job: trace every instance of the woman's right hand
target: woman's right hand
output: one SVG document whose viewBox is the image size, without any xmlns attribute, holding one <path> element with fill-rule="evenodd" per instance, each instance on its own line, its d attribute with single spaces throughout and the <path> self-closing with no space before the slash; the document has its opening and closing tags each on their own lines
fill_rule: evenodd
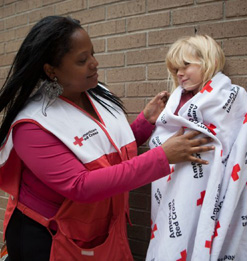
<svg viewBox="0 0 247 261">
<path fill-rule="evenodd" d="M 193 154 L 214 150 L 214 146 L 201 146 L 208 143 L 212 141 L 212 138 L 208 137 L 193 139 L 194 138 L 200 134 L 202 133 L 198 131 L 189 131 L 188 133 L 184 134 L 184 130 L 182 127 L 178 132 L 161 145 L 163 149 L 170 164 L 172 164 L 189 161 L 201 164 L 208 164 L 208 161 L 195 157 Z"/>
</svg>

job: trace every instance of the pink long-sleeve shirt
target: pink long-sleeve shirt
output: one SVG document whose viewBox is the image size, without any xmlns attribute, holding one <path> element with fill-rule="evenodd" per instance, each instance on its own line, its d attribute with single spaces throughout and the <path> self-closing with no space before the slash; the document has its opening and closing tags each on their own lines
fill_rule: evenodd
<svg viewBox="0 0 247 261">
<path fill-rule="evenodd" d="M 96 170 L 89 171 L 61 141 L 53 135 L 45 131 L 38 126 L 32 123 L 21 123 L 14 127 L 13 132 L 13 138 L 14 148 L 23 163 L 22 177 L 20 189 L 19 201 L 47 218 L 54 216 L 65 198 L 81 202 L 91 202 L 103 199 L 119 193 L 131 190 L 149 183 L 170 173 L 169 163 L 162 148 L 158 147 L 132 159 L 113 166 Z M 154 127 L 145 120 L 143 113 L 141 113 L 131 126 L 138 145 L 143 144 L 149 137 Z"/>
</svg>

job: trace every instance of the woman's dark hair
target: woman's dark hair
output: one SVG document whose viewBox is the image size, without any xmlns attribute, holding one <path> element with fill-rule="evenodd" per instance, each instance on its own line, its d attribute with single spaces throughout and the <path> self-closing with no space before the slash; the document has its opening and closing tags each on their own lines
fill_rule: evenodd
<svg viewBox="0 0 247 261">
<path fill-rule="evenodd" d="M 64 55 L 70 50 L 71 46 L 70 38 L 74 31 L 82 28 L 79 21 L 69 17 L 53 16 L 49 16 L 42 19 L 31 29 L 21 46 L 15 57 L 5 82 L 0 92 L 0 112 L 4 111 L 4 115 L 0 131 L 0 144 L 2 144 L 6 136 L 13 121 L 18 113 L 24 106 L 40 80 L 44 80 L 48 78 L 43 69 L 44 64 L 47 63 L 53 66 L 59 66 Z M 98 85 L 97 87 L 89 91 L 92 96 L 97 99 L 100 104 L 106 108 L 106 103 L 96 96 L 99 96 L 111 101 L 122 109 L 124 109 L 120 99 L 108 91 Z"/>
</svg>

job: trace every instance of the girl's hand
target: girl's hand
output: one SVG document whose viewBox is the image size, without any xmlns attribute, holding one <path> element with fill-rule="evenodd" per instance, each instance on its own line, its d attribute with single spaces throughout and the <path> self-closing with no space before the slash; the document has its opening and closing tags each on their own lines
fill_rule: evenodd
<svg viewBox="0 0 247 261">
<path fill-rule="evenodd" d="M 170 95 L 167 91 L 163 91 L 155 96 L 146 106 L 143 111 L 144 115 L 144 116 L 151 124 L 155 124 L 156 121 L 158 117 L 165 107 Z"/>
</svg>

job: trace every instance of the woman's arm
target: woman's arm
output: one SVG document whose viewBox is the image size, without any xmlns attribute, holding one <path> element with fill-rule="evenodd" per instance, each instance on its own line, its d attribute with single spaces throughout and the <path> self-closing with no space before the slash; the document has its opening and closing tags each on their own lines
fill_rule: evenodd
<svg viewBox="0 0 247 261">
<path fill-rule="evenodd" d="M 132 159 L 113 166 L 92 171 L 88 171 L 82 163 L 75 156 L 60 140 L 50 133 L 46 132 L 36 125 L 32 123 L 22 123 L 14 127 L 13 134 L 14 147 L 18 155 L 21 159 L 34 175 L 50 188 L 65 197 L 75 201 L 86 202 L 90 202 L 100 200 L 104 198 L 140 187 L 166 175 L 170 173 L 169 165 L 164 152 L 161 146 Z"/>
</svg>

